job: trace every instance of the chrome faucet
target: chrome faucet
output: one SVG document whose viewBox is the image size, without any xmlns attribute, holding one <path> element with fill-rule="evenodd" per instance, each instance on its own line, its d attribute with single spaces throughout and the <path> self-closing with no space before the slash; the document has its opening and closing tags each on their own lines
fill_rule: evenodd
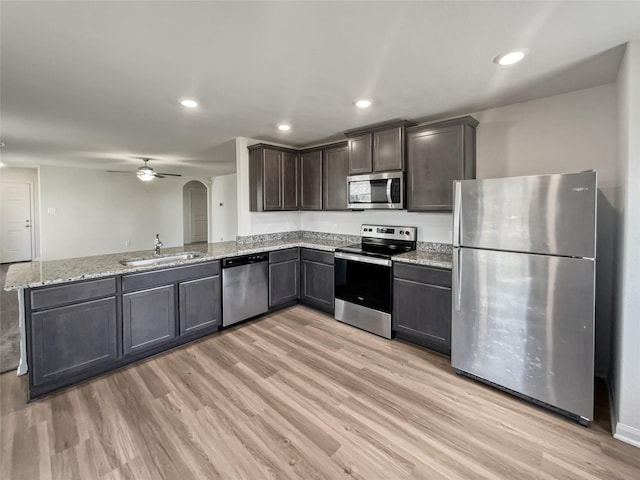
<svg viewBox="0 0 640 480">
<path fill-rule="evenodd" d="M 160 247 L 164 246 L 163 245 L 163 244 L 159 238 L 159 234 L 156 234 L 156 236 L 154 240 L 154 254 L 155 256 L 159 256 L 160 254 Z"/>
</svg>

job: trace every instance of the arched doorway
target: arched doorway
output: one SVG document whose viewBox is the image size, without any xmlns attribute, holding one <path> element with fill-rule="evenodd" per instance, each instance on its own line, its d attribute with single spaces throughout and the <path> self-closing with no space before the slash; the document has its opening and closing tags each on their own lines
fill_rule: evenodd
<svg viewBox="0 0 640 480">
<path fill-rule="evenodd" d="M 190 181 L 183 186 L 183 226 L 184 244 L 199 243 L 208 243 L 208 238 L 209 224 L 207 187 L 202 182 L 196 181 Z"/>
</svg>

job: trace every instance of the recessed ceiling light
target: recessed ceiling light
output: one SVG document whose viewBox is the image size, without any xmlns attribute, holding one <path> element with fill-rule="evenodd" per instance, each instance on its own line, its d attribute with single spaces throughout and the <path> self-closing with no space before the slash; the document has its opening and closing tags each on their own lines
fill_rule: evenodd
<svg viewBox="0 0 640 480">
<path fill-rule="evenodd" d="M 181 105 L 188 108 L 194 108 L 198 107 L 198 103 L 195 100 L 191 99 L 184 99 L 180 101 Z"/>
<path fill-rule="evenodd" d="M 367 108 L 371 106 L 372 102 L 370 99 L 359 99 L 354 102 L 357 107 L 363 109 Z"/>
<path fill-rule="evenodd" d="M 529 50 L 525 48 L 510 51 L 499 55 L 494 59 L 494 63 L 499 65 L 506 66 L 512 65 L 521 61 L 529 52 Z"/>
<path fill-rule="evenodd" d="M 279 124 L 278 127 L 279 130 L 284 131 L 289 131 L 291 128 L 291 126 L 287 124 Z"/>
</svg>

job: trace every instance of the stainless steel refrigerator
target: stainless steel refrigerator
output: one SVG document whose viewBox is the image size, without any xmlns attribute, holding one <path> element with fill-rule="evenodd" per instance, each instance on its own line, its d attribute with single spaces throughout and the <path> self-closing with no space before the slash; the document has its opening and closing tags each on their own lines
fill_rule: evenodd
<svg viewBox="0 0 640 480">
<path fill-rule="evenodd" d="M 593 419 L 595 266 L 596 244 L 596 171 L 571 174 L 531 176 L 494 179 L 455 181 L 454 188 L 452 345 L 451 352 L 452 366 L 456 371 L 476 378 L 558 411 L 586 424 Z"/>
</svg>

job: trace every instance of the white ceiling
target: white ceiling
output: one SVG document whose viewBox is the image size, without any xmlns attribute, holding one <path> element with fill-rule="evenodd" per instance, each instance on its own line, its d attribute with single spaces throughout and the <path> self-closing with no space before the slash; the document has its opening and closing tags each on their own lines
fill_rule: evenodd
<svg viewBox="0 0 640 480">
<path fill-rule="evenodd" d="M 309 145 L 336 138 L 347 129 L 393 119 L 431 120 L 614 82 L 626 41 L 640 37 L 640 2 L 183 2 L 2 2 L 0 6 L 0 137 L 7 146 L 0 151 L 5 165 L 75 165 L 105 169 L 135 168 L 141 164 L 136 155 L 157 158 L 151 165 L 162 171 L 213 175 L 234 171 L 229 141 L 239 135 L 296 146 Z M 516 47 L 528 47 L 532 53 L 520 64 L 506 69 L 491 62 L 497 54 Z M 356 111 L 351 102 L 360 95 L 374 98 L 374 106 L 367 111 Z M 195 111 L 184 109 L 177 101 L 184 97 L 195 97 L 202 106 Z M 290 133 L 279 133 L 275 126 L 284 120 L 292 125 Z"/>
</svg>

